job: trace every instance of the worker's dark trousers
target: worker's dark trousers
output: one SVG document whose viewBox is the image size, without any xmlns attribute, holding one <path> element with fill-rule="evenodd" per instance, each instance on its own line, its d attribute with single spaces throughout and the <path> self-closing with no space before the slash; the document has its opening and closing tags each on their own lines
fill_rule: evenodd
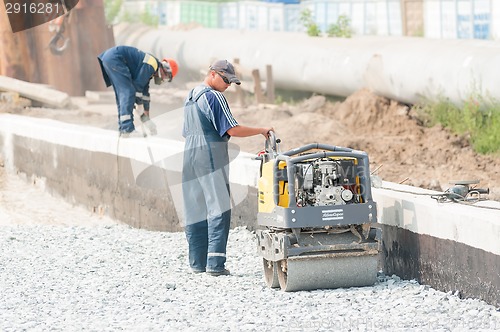
<svg viewBox="0 0 500 332">
<path fill-rule="evenodd" d="M 230 217 L 231 211 L 227 211 L 222 214 L 208 221 L 206 220 L 190 225 L 186 225 L 185 232 L 189 248 L 189 263 L 192 269 L 197 272 L 206 271 L 218 272 L 224 270 L 226 259 L 226 249 L 230 225 Z"/>
<path fill-rule="evenodd" d="M 182 182 L 184 209 L 185 232 L 189 248 L 189 260 L 191 268 L 195 271 L 208 271 L 219 272 L 225 269 L 224 265 L 226 261 L 226 248 L 230 226 L 231 208 L 230 199 L 228 141 L 218 142 L 206 141 L 208 135 L 193 135 L 186 138 L 183 165 Z"/>
<path fill-rule="evenodd" d="M 122 62 L 114 58 L 108 60 L 105 53 L 102 64 L 112 84 L 115 94 L 116 101 L 118 109 L 118 123 L 120 132 L 130 132 L 135 129 L 133 121 L 133 107 L 134 107 L 136 91 L 132 81 L 131 74 L 127 66 Z"/>
</svg>

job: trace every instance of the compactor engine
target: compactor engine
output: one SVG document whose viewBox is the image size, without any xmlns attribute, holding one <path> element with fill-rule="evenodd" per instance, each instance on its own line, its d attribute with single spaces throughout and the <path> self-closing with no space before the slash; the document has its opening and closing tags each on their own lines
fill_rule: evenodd
<svg viewBox="0 0 500 332">
<path fill-rule="evenodd" d="M 282 153 L 278 152 L 278 143 L 272 131 L 261 156 L 261 172 L 258 185 L 258 227 L 257 233 L 258 251 L 263 258 L 264 278 L 268 286 L 286 291 L 309 290 L 321 288 L 364 286 L 375 283 L 378 269 L 379 235 L 375 226 L 377 221 L 376 204 L 372 199 L 368 155 L 364 152 L 342 147 L 314 143 Z"/>
</svg>

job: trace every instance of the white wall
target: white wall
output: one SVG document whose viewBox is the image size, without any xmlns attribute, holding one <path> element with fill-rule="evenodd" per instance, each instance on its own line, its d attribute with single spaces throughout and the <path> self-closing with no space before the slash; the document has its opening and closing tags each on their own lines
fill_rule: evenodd
<svg viewBox="0 0 500 332">
<path fill-rule="evenodd" d="M 491 35 L 492 39 L 496 40 L 500 40 L 500 1 L 492 1 L 491 8 Z"/>
</svg>

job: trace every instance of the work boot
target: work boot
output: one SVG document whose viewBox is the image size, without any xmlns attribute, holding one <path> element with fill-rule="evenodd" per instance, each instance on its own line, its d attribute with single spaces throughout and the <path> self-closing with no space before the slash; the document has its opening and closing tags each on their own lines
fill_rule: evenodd
<svg viewBox="0 0 500 332">
<path fill-rule="evenodd" d="M 192 269 L 192 272 L 196 274 L 204 273 L 206 271 L 204 270 L 196 270 Z"/>
<path fill-rule="evenodd" d="M 135 131 L 129 132 L 120 132 L 120 138 L 141 138 L 145 137 L 145 135 L 139 132 L 134 130 Z"/>
<path fill-rule="evenodd" d="M 211 276 L 217 276 L 226 275 L 230 275 L 230 271 L 227 269 L 225 269 L 221 271 L 207 271 L 206 273 Z"/>
<path fill-rule="evenodd" d="M 140 118 L 144 126 L 145 127 L 146 127 L 149 132 L 149 136 L 150 134 L 152 136 L 157 135 L 157 129 L 155 123 L 145 114 L 143 114 Z"/>
</svg>

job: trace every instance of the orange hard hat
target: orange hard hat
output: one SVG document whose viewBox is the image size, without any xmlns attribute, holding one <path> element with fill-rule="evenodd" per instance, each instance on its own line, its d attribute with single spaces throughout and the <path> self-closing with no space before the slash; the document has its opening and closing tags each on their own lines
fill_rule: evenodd
<svg viewBox="0 0 500 332">
<path fill-rule="evenodd" d="M 162 62 L 166 62 L 169 64 L 172 75 L 172 79 L 173 78 L 177 75 L 178 71 L 178 66 L 177 62 L 173 59 L 169 58 L 163 58 Z"/>
</svg>

